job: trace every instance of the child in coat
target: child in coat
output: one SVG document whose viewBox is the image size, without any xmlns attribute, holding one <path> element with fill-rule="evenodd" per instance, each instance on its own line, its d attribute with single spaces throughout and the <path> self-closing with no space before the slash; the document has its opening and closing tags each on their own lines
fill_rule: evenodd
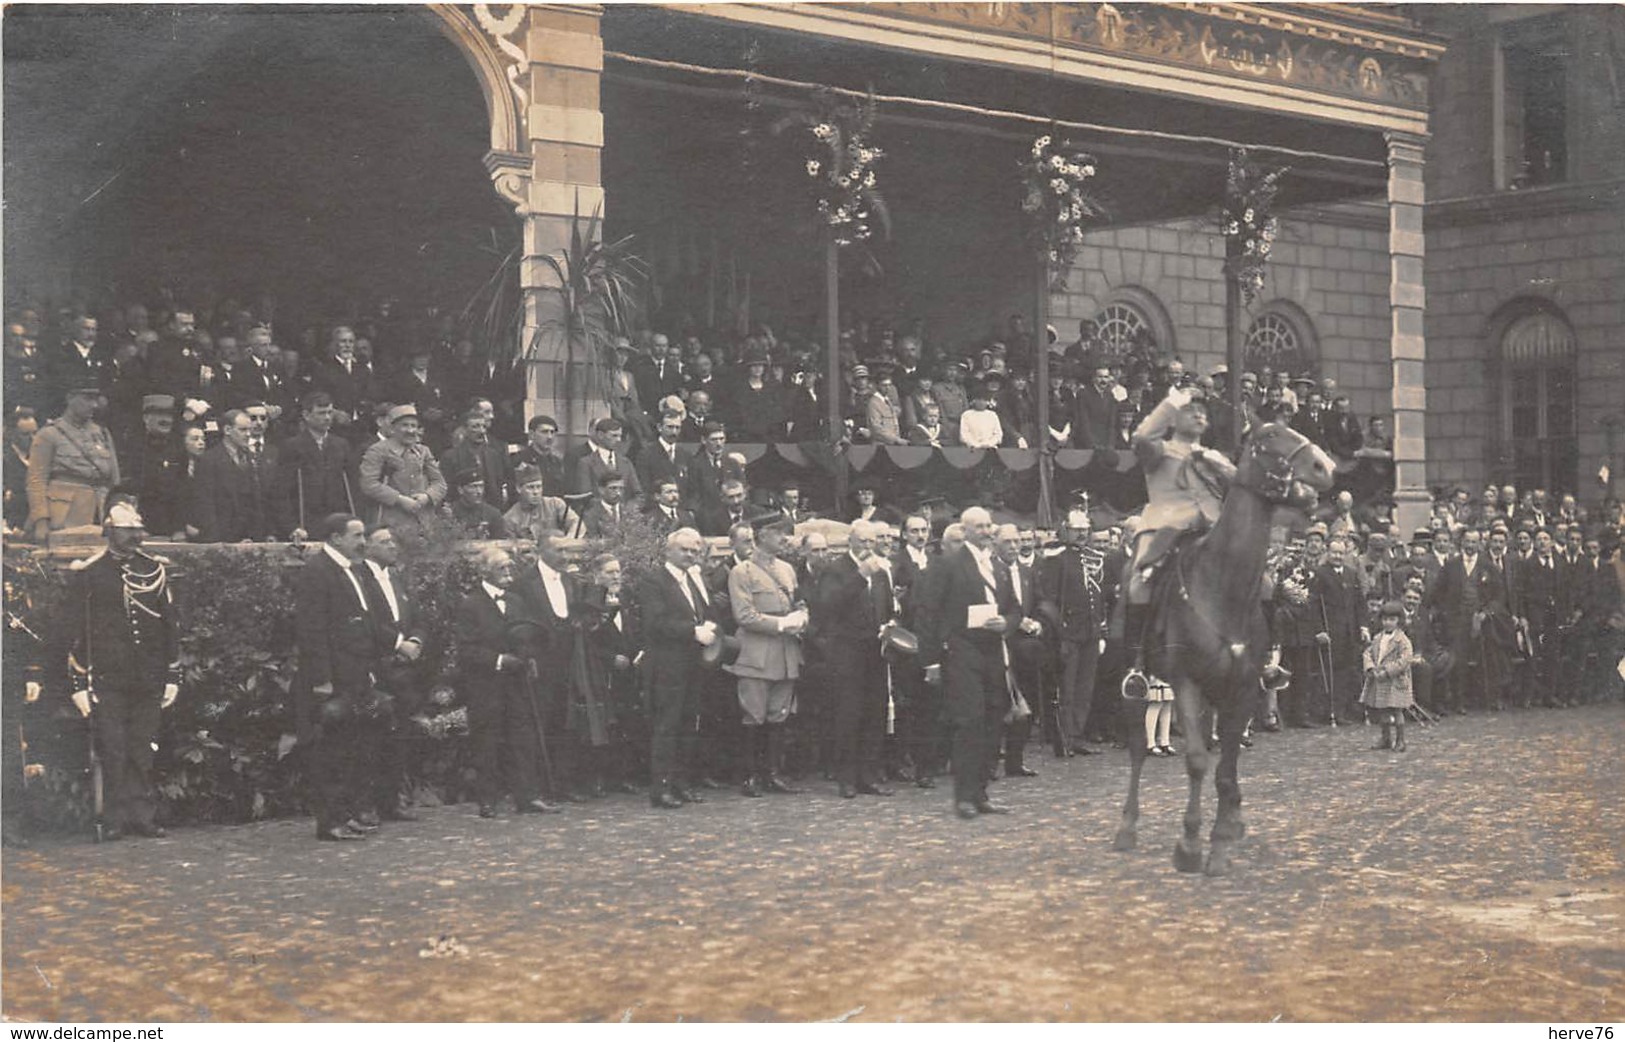
<svg viewBox="0 0 1625 1042">
<path fill-rule="evenodd" d="M 1374 749 L 1406 752 L 1404 734 L 1404 712 L 1414 704 L 1411 682 L 1411 667 L 1414 656 L 1411 643 L 1401 626 L 1405 611 L 1398 601 L 1387 601 L 1380 608 L 1381 630 L 1366 649 L 1363 656 L 1364 682 L 1361 699 L 1363 705 L 1377 713 L 1382 727 L 1382 737 Z"/>
</svg>

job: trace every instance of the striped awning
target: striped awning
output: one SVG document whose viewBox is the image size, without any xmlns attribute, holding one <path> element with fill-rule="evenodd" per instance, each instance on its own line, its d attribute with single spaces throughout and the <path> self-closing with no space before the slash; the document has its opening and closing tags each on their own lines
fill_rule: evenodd
<svg viewBox="0 0 1625 1042">
<path fill-rule="evenodd" d="M 1575 354 L 1575 338 L 1571 327 L 1560 316 L 1547 312 L 1534 312 L 1516 320 L 1507 329 L 1502 339 L 1501 356 L 1504 362 L 1516 365 L 1539 364 L 1572 359 Z"/>
</svg>

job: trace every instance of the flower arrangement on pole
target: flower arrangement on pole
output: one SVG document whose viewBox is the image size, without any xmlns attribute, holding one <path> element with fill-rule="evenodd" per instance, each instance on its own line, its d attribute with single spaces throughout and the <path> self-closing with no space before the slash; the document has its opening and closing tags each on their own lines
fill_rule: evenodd
<svg viewBox="0 0 1625 1042">
<path fill-rule="evenodd" d="M 795 125 L 806 128 L 810 138 L 803 163 L 807 184 L 814 198 L 820 224 L 828 230 L 837 246 L 844 247 L 870 240 L 878 232 L 889 237 L 890 227 L 889 211 L 877 187 L 876 165 L 886 152 L 873 143 L 871 136 L 876 109 L 872 95 L 855 104 L 838 103 L 830 94 L 817 112 L 796 112 L 778 121 L 772 128 L 775 134 Z"/>
<path fill-rule="evenodd" d="M 1245 301 L 1251 303 L 1262 289 L 1265 269 L 1278 231 L 1278 222 L 1273 209 L 1281 178 L 1291 168 L 1285 167 L 1266 170 L 1251 160 L 1245 149 L 1233 149 L 1229 157 L 1225 201 L 1219 217 L 1220 229 L 1226 240 L 1226 272 L 1238 280 Z"/>
<path fill-rule="evenodd" d="M 1047 261 L 1052 288 L 1060 288 L 1082 245 L 1085 223 L 1107 216 L 1105 208 L 1086 186 L 1096 175 L 1095 157 L 1047 134 L 1035 139 L 1028 155 L 1019 162 L 1023 183 L 1022 210 L 1029 218 L 1029 240 Z"/>
</svg>

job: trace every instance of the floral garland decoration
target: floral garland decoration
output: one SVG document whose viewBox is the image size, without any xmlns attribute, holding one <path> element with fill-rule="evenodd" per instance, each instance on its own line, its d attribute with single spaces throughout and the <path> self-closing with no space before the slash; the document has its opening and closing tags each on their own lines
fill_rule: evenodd
<svg viewBox="0 0 1625 1042">
<path fill-rule="evenodd" d="M 871 95 L 856 106 L 827 103 L 819 114 L 796 113 L 779 121 L 773 128 L 776 133 L 793 124 L 806 127 L 813 141 L 804 159 L 804 170 L 815 201 L 820 223 L 827 228 L 838 246 L 844 247 L 869 240 L 878 231 L 889 236 L 890 226 L 889 210 L 877 189 L 875 165 L 886 153 L 870 141 L 876 106 Z"/>
<path fill-rule="evenodd" d="M 1239 280 L 1245 303 L 1251 303 L 1262 289 L 1265 269 L 1278 229 L 1278 221 L 1272 210 L 1281 177 L 1291 168 L 1282 167 L 1267 171 L 1250 161 L 1245 149 L 1234 149 L 1229 156 L 1225 202 L 1219 218 L 1220 227 L 1226 241 L 1226 266 L 1228 272 Z"/>
<path fill-rule="evenodd" d="M 1029 217 L 1029 238 L 1033 246 L 1043 252 L 1049 264 L 1052 286 L 1062 285 L 1082 244 L 1085 223 L 1106 216 L 1105 207 L 1087 190 L 1086 183 L 1096 175 L 1096 162 L 1093 156 L 1074 149 L 1069 143 L 1044 135 L 1034 140 L 1029 156 L 1019 161 L 1023 183 L 1022 211 Z"/>
</svg>

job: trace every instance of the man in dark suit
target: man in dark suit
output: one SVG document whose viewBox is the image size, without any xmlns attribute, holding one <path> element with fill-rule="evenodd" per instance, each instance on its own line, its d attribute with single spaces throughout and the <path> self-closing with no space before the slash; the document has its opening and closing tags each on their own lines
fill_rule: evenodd
<svg viewBox="0 0 1625 1042">
<path fill-rule="evenodd" d="M 301 405 L 301 430 L 280 446 L 281 500 L 290 509 L 292 525 L 306 533 L 316 521 L 330 514 L 354 512 L 358 485 L 358 461 L 348 442 L 331 431 L 335 413 L 332 397 L 324 391 L 308 393 Z"/>
<path fill-rule="evenodd" d="M 624 517 L 632 514 L 632 508 L 623 502 L 625 495 L 625 480 L 620 474 L 606 472 L 599 477 L 595 496 L 582 513 L 582 523 L 586 538 L 606 538 L 616 531 Z"/>
<path fill-rule="evenodd" d="M 1504 583 L 1499 573 L 1481 550 L 1481 537 L 1475 529 L 1466 529 L 1461 536 L 1461 554 L 1447 562 L 1430 599 L 1442 618 L 1448 644 L 1455 660 L 1449 683 L 1449 703 L 1458 715 L 1466 712 L 1466 694 L 1471 688 L 1478 703 L 1486 704 L 1498 696 L 1505 679 L 1506 667 L 1503 651 L 1492 638 L 1485 624 L 1493 614 L 1505 614 Z"/>
<path fill-rule="evenodd" d="M 377 396 L 370 363 L 356 354 L 357 336 L 349 326 L 338 326 L 332 330 L 328 356 L 315 364 L 312 376 L 312 386 L 331 395 L 335 408 L 334 430 L 349 441 L 369 442 L 371 433 L 366 426 L 367 417 Z"/>
<path fill-rule="evenodd" d="M 298 666 L 295 689 L 299 744 L 304 746 L 318 841 L 365 839 L 366 830 L 358 820 L 370 766 L 366 753 L 379 708 L 374 689 L 378 637 L 360 573 L 366 537 L 363 521 L 350 514 L 334 514 L 323 520 L 318 531 L 325 541 L 300 570 L 295 581 Z"/>
<path fill-rule="evenodd" d="M 947 753 L 936 740 L 940 727 L 941 709 L 940 688 L 925 684 L 916 655 L 893 662 L 892 668 L 899 709 L 896 732 L 911 763 L 916 785 L 923 788 L 934 788 L 933 776 Z M 916 513 L 903 518 L 901 543 L 891 560 L 892 582 L 899 606 L 899 621 L 905 629 L 918 635 L 922 599 L 927 596 L 926 582 L 935 561 L 928 548 L 931 534 L 930 520 L 924 514 Z"/>
<path fill-rule="evenodd" d="M 1071 442 L 1073 447 L 1085 449 L 1103 449 L 1112 447 L 1114 430 L 1117 424 L 1118 402 L 1112 393 L 1115 383 L 1110 367 L 1103 365 L 1094 365 L 1089 386 L 1080 388 L 1073 400 Z"/>
<path fill-rule="evenodd" d="M 382 398 L 395 404 L 413 404 L 424 424 L 424 440 L 435 453 L 443 455 L 449 443 L 449 427 L 454 404 L 442 375 L 431 366 L 432 346 L 420 339 L 411 346 L 408 364 L 382 383 Z"/>
<path fill-rule="evenodd" d="M 484 482 L 484 501 L 499 512 L 506 510 L 515 497 L 514 480 L 506 447 L 494 443 L 489 436 L 490 420 L 479 405 L 471 405 L 462 416 L 462 438 L 444 454 L 441 463 L 444 470 L 478 474 Z"/>
<path fill-rule="evenodd" d="M 1351 563 L 1351 548 L 1346 539 L 1339 537 L 1329 541 L 1327 559 L 1316 572 L 1311 587 L 1311 601 L 1320 612 L 1321 629 L 1315 633 L 1315 642 L 1327 648 L 1332 665 L 1333 709 L 1342 720 L 1359 720 L 1364 712 L 1359 703 L 1361 656 L 1370 636 L 1368 627 L 1362 624 L 1364 616 L 1364 600 L 1357 572 Z"/>
<path fill-rule="evenodd" d="M 196 469 L 194 489 L 195 522 L 199 530 L 199 542 L 265 541 L 282 538 L 294 531 L 287 519 L 275 448 L 256 449 L 252 442 L 252 422 L 246 411 L 230 410 L 221 417 L 223 441 L 203 454 Z"/>
<path fill-rule="evenodd" d="M 511 454 L 511 465 L 514 472 L 523 466 L 534 467 L 543 478 L 545 494 L 561 498 L 567 491 L 563 457 L 554 448 L 559 428 L 557 421 L 549 415 L 537 415 L 530 420 L 527 426 L 527 443 Z"/>
<path fill-rule="evenodd" d="M 627 453 L 623 451 L 624 429 L 621 421 L 607 417 L 597 421 L 593 426 L 587 450 L 577 458 L 574 464 L 570 493 L 574 495 L 589 495 L 595 492 L 600 478 L 607 473 L 614 473 L 624 478 L 627 495 L 634 499 L 642 495 L 642 488 L 635 468 Z"/>
<path fill-rule="evenodd" d="M 458 689 L 467 704 L 470 740 L 476 771 L 476 787 L 480 818 L 493 818 L 504 791 L 512 795 L 517 813 L 542 813 L 554 809 L 538 796 L 539 709 L 526 686 L 526 672 L 531 668 L 526 656 L 533 648 L 530 626 L 516 595 L 511 593 L 514 567 L 510 554 L 499 548 L 488 548 L 475 561 L 482 580 L 462 601 L 455 615 L 454 632 L 457 643 Z"/>
<path fill-rule="evenodd" d="M 1042 676 L 1048 651 L 1049 635 L 1040 617 L 1040 597 L 1034 567 L 1020 560 L 1020 530 L 1015 524 L 1005 524 L 996 529 L 994 544 L 994 568 L 1004 572 L 1011 587 L 1015 623 L 1006 639 L 1011 680 L 1028 710 L 1023 716 L 1019 711 L 1011 714 L 1004 727 L 1004 777 L 1034 777 L 1039 772 L 1024 765 L 1024 754 L 1036 713 L 1043 712 L 1044 698 Z"/>
<path fill-rule="evenodd" d="M 1069 510 L 1062 531 L 1064 546 L 1059 552 L 1044 557 L 1039 571 L 1040 613 L 1058 644 L 1060 668 L 1056 730 L 1053 746 L 1056 756 L 1092 754 L 1085 743 L 1093 700 L 1101 636 L 1107 616 L 1101 582 L 1103 560 L 1090 546 L 1091 520 L 1087 509 L 1077 505 Z"/>
<path fill-rule="evenodd" d="M 945 683 L 947 712 L 953 725 L 954 802 L 956 814 L 965 819 L 1006 810 L 990 802 L 986 792 L 987 775 L 1012 700 L 1004 660 L 1004 639 L 1013 628 L 1018 609 L 1007 575 L 993 565 L 991 545 L 993 522 L 985 508 L 971 507 L 960 516 L 967 545 L 938 561 L 941 577 L 932 587 L 934 610 L 921 637 L 921 661 L 925 666 L 927 683 Z"/>
<path fill-rule="evenodd" d="M 683 489 L 683 503 L 701 517 L 715 512 L 722 500 L 722 481 L 733 475 L 726 459 L 727 432 L 721 424 L 711 423 L 705 428 L 700 450 L 690 459 Z"/>
<path fill-rule="evenodd" d="M 1559 693 L 1555 688 L 1561 641 L 1560 635 L 1563 571 L 1550 531 L 1543 528 L 1536 531 L 1533 556 L 1521 565 L 1520 603 L 1529 627 L 1529 638 L 1533 655 L 1532 668 L 1535 689 L 1523 698 L 1525 704 L 1537 697 L 1543 706 L 1558 706 Z"/>
<path fill-rule="evenodd" d="M 107 386 L 107 369 L 111 364 L 110 352 L 97 346 L 99 320 L 87 313 L 80 313 L 74 320 L 71 332 L 65 341 L 48 353 L 44 360 L 45 381 L 48 391 L 47 411 L 41 416 L 41 420 L 58 415 L 63 409 L 67 394 L 70 390 L 90 386 Z"/>
<path fill-rule="evenodd" d="M 423 668 L 426 632 L 421 615 L 399 565 L 400 547 L 387 525 L 376 525 L 368 530 L 364 552 L 363 585 L 377 638 L 378 663 L 376 669 L 377 686 L 390 696 L 390 714 L 376 721 L 369 737 L 371 772 L 368 780 L 373 813 L 360 818 L 364 825 L 378 820 L 411 821 L 416 818 L 401 808 L 402 787 L 409 781 L 408 754 L 413 742 L 407 728 L 411 718 L 426 709 L 428 680 Z"/>
<path fill-rule="evenodd" d="M 885 733 L 887 693 L 885 668 L 879 637 L 881 627 L 892 618 L 892 592 L 887 572 L 873 550 L 877 525 L 856 521 L 848 531 L 848 552 L 829 563 L 820 573 L 810 601 L 810 640 L 826 668 L 833 701 L 834 764 L 841 798 L 852 798 L 859 793 L 880 796 L 893 795 L 893 790 L 881 784 L 881 756 Z"/>
<path fill-rule="evenodd" d="M 698 511 L 699 529 L 704 536 L 711 538 L 728 536 L 734 527 L 745 522 L 748 494 L 744 481 L 736 477 L 728 477 L 722 481 L 720 502 L 709 508 L 702 508 Z"/>
<path fill-rule="evenodd" d="M 245 402 L 263 402 L 272 406 L 274 420 L 282 420 L 285 425 L 278 430 L 286 430 L 292 420 L 291 416 L 283 420 L 282 405 L 290 399 L 288 382 L 284 373 L 273 364 L 272 353 L 274 349 L 271 327 L 264 323 L 256 323 L 246 331 L 240 385 L 245 394 Z"/>
<path fill-rule="evenodd" d="M 661 417 L 656 437 L 640 446 L 635 462 L 642 488 L 650 495 L 654 495 L 660 482 L 667 479 L 675 480 L 681 486 L 686 479 L 691 452 L 679 442 L 683 418 L 679 414 L 669 413 Z"/>
<path fill-rule="evenodd" d="M 664 478 L 653 486 L 653 500 L 645 510 L 645 514 L 655 519 L 662 533 L 668 535 L 682 528 L 697 527 L 693 512 L 682 506 L 679 483 L 674 478 Z"/>
<path fill-rule="evenodd" d="M 531 643 L 528 657 L 537 664 L 535 685 L 552 776 L 543 778 L 545 796 L 579 803 L 586 799 L 573 788 L 581 779 L 576 760 L 577 743 L 572 740 L 568 731 L 573 637 L 571 622 L 581 593 L 569 571 L 568 555 L 561 544 L 562 534 L 555 531 L 543 531 L 536 542 L 537 561 L 522 570 L 511 588 L 518 616 L 528 623 L 527 634 Z"/>
<path fill-rule="evenodd" d="M 640 583 L 637 601 L 646 648 L 642 665 L 651 726 L 651 805 L 667 810 L 704 799 L 687 787 L 693 752 L 691 735 L 699 713 L 702 648 L 720 639 L 713 607 L 698 572 L 705 549 L 704 540 L 696 530 L 684 528 L 667 535 L 664 565 L 649 572 Z"/>
</svg>

